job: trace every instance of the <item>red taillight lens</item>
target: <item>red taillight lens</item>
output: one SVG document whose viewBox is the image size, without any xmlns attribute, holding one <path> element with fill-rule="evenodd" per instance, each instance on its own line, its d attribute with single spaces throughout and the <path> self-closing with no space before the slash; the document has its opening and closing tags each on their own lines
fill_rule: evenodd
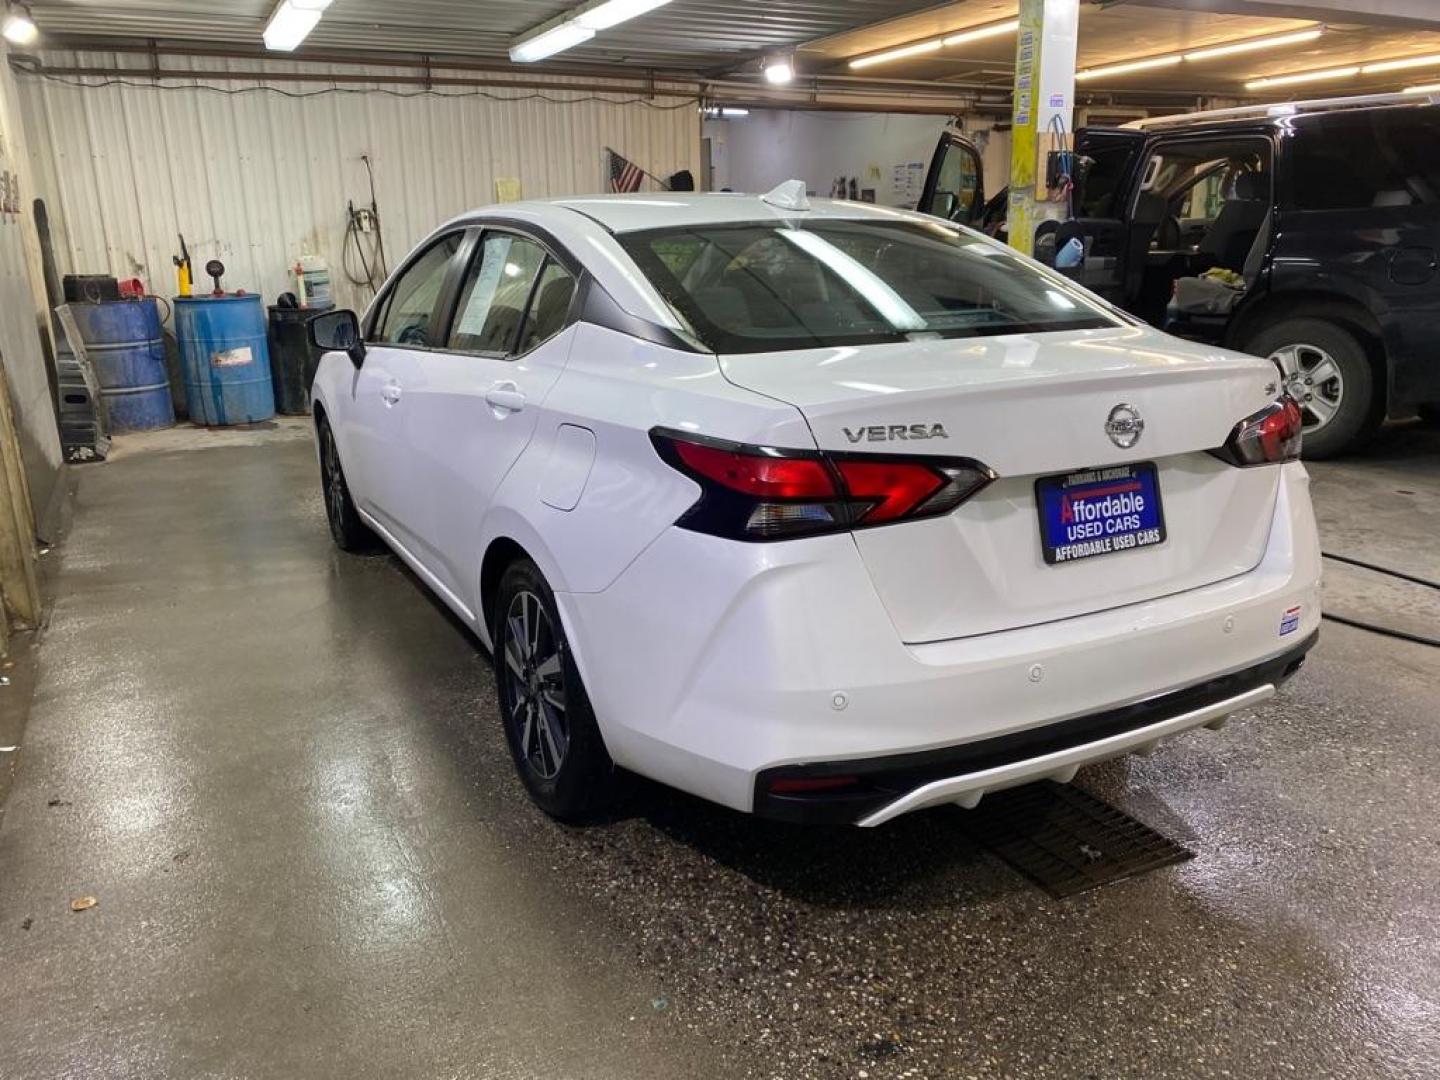
<svg viewBox="0 0 1440 1080">
<path fill-rule="evenodd" d="M 683 463 L 696 473 L 735 491 L 761 498 L 788 499 L 824 499 L 837 497 L 833 475 L 817 458 L 774 456 L 746 453 L 678 439 L 673 441 L 675 452 Z"/>
<path fill-rule="evenodd" d="M 873 503 L 857 515 L 857 520 L 875 524 L 900 518 L 913 511 L 944 486 L 946 479 L 934 467 L 924 464 L 889 461 L 876 462 L 848 459 L 836 463 L 851 498 Z"/>
<path fill-rule="evenodd" d="M 739 539 L 764 540 L 810 535 L 946 513 L 995 478 L 992 470 L 968 459 L 935 460 L 864 455 L 834 455 L 742 445 L 657 429 L 651 439 L 663 459 L 701 484 L 702 496 L 677 523 L 697 531 Z"/>
<path fill-rule="evenodd" d="M 1303 425 L 1303 415 L 1299 404 L 1286 394 L 1236 425 L 1225 444 L 1213 453 L 1232 464 L 1241 467 L 1280 463 L 1298 458 L 1301 452 Z"/>
</svg>

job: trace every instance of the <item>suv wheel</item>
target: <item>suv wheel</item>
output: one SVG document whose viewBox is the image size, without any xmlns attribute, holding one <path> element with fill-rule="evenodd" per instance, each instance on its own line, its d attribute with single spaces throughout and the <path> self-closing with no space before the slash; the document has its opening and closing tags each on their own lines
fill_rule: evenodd
<svg viewBox="0 0 1440 1080">
<path fill-rule="evenodd" d="M 522 558 L 511 564 L 502 577 L 491 618 L 499 708 L 509 748 L 517 771 L 532 800 L 549 815 L 564 821 L 582 821 L 603 812 L 613 803 L 616 787 L 615 768 L 605 747 L 586 692 L 570 652 L 551 589 L 533 562 Z"/>
<path fill-rule="evenodd" d="M 1371 436 L 1384 416 L 1377 406 L 1373 374 L 1364 346 L 1351 332 L 1333 323 L 1317 318 L 1295 318 L 1282 321 L 1259 331 L 1246 342 L 1245 351 L 1270 358 L 1279 368 L 1285 390 L 1300 403 L 1304 416 L 1304 457 L 1326 458 L 1358 446 Z"/>
</svg>

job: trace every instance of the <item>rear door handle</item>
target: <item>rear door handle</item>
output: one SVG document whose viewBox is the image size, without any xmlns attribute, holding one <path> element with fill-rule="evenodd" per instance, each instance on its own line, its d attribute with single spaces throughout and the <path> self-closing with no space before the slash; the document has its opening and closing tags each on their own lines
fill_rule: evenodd
<svg viewBox="0 0 1440 1080">
<path fill-rule="evenodd" d="M 387 405 L 395 405 L 400 399 L 402 395 L 402 391 L 400 386 L 396 381 L 392 381 L 385 384 L 381 390 L 381 396 Z"/>
<path fill-rule="evenodd" d="M 515 383 L 510 381 L 503 381 L 492 386 L 485 394 L 485 399 L 497 412 L 512 413 L 521 411 L 525 407 L 526 398 Z"/>
</svg>

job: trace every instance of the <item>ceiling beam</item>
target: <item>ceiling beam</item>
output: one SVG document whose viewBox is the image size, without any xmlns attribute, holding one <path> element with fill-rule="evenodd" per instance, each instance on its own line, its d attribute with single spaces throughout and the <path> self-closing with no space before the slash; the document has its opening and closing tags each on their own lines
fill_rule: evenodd
<svg viewBox="0 0 1440 1080">
<path fill-rule="evenodd" d="M 1283 19 L 1302 19 L 1322 22 L 1357 24 L 1368 26 L 1440 31 L 1440 4 L 1433 0 L 1098 0 L 1106 8 L 1121 6 L 1160 8 L 1187 11 L 1202 10 L 1218 14 Z"/>
</svg>

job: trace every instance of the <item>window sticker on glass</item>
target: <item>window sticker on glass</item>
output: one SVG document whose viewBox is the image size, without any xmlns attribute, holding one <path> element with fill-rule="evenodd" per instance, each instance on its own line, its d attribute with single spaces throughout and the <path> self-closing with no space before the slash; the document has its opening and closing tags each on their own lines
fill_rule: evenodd
<svg viewBox="0 0 1440 1080">
<path fill-rule="evenodd" d="M 482 264 L 459 324 L 458 333 L 477 338 L 481 336 L 495 294 L 505 270 L 513 240 L 509 237 L 493 237 L 486 242 L 482 254 Z"/>
</svg>

